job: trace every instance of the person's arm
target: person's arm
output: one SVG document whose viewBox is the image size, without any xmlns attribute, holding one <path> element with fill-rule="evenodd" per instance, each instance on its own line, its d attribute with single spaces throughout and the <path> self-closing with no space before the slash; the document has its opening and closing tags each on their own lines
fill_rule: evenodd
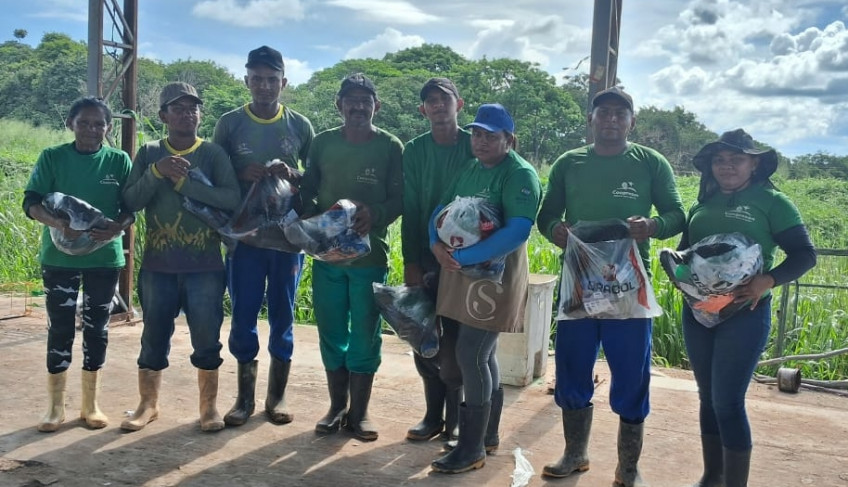
<svg viewBox="0 0 848 487">
<path fill-rule="evenodd" d="M 665 158 L 658 154 L 659 159 L 652 183 L 652 202 L 658 214 L 652 218 L 657 223 L 651 238 L 662 240 L 674 236 L 683 231 L 686 219 L 685 212 L 674 178 L 671 167 Z"/>
<path fill-rule="evenodd" d="M 146 147 L 142 147 L 138 151 L 125 187 L 122 192 L 122 200 L 123 206 L 131 212 L 136 212 L 141 210 L 146 207 L 161 185 L 166 184 L 172 184 L 170 180 L 155 170 L 155 163 L 148 163 L 147 158 L 147 151 Z"/>
<path fill-rule="evenodd" d="M 787 283 L 797 279 L 815 266 L 817 262 L 817 257 L 815 249 L 805 225 L 798 225 L 787 229 L 775 235 L 774 240 L 786 255 L 785 259 L 776 267 L 767 272 L 774 281 L 773 287 Z"/>
<path fill-rule="evenodd" d="M 563 155 L 553 165 L 550 173 L 546 190 L 544 194 L 539 212 L 537 218 L 537 226 L 541 234 L 547 239 L 553 243 L 559 245 L 558 240 L 554 234 L 554 229 L 563 222 L 565 216 L 566 206 L 566 200 L 564 180 L 564 174 L 567 162 L 567 156 Z"/>
<path fill-rule="evenodd" d="M 206 148 L 209 152 L 209 166 L 211 170 L 211 180 L 214 186 L 209 186 L 190 178 L 184 178 L 181 184 L 175 185 L 174 189 L 183 195 L 212 207 L 228 211 L 235 211 L 241 202 L 241 191 L 229 158 L 221 147 L 211 143 Z"/>
<path fill-rule="evenodd" d="M 469 247 L 455 250 L 452 257 L 462 266 L 471 265 L 486 262 L 494 258 L 509 254 L 521 246 L 529 237 L 533 222 L 530 218 L 522 217 L 508 218 L 505 225 L 494 232 L 487 238 Z"/>
<path fill-rule="evenodd" d="M 403 210 L 403 171 L 402 162 L 403 146 L 398 139 L 392 138 L 389 148 L 387 177 L 386 186 L 386 198 L 382 203 L 371 204 L 367 205 L 370 213 L 371 227 L 382 228 L 386 227 L 397 219 L 401 214 Z"/>
<path fill-rule="evenodd" d="M 420 257 L 424 251 L 424 242 L 429 241 L 429 235 L 422 235 L 422 209 L 420 203 L 420 176 L 414 163 L 412 146 L 409 142 L 405 147 L 403 155 L 403 212 L 401 220 L 401 240 L 404 269 L 404 283 L 409 286 L 422 284 L 423 272 L 420 263 Z"/>
<path fill-rule="evenodd" d="M 300 182 L 300 191 L 297 196 L 301 199 L 302 214 L 300 218 L 307 218 L 318 213 L 317 197 L 320 184 L 322 178 L 319 161 L 320 155 L 317 144 L 313 144 L 306 159 L 306 165 L 303 177 Z"/>
</svg>

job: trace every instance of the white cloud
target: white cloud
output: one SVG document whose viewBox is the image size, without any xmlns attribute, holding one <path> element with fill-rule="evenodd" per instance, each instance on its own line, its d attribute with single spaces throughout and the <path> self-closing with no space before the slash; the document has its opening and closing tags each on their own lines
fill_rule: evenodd
<svg viewBox="0 0 848 487">
<path fill-rule="evenodd" d="M 396 29 L 390 28 L 386 28 L 383 32 L 372 39 L 364 42 L 352 48 L 344 55 L 344 59 L 361 58 L 382 58 L 385 54 L 394 52 L 408 48 L 420 46 L 425 42 L 424 38 L 416 35 L 405 35 Z"/>
<path fill-rule="evenodd" d="M 73 0 L 48 0 L 46 6 L 38 9 L 39 11 L 29 16 L 36 18 L 68 20 L 75 22 L 88 22 L 88 12 L 87 8 L 83 9 L 80 8 L 80 2 Z"/>
<path fill-rule="evenodd" d="M 361 19 L 369 21 L 392 24 L 415 25 L 438 21 L 439 17 L 425 12 L 409 2 L 401 0 L 328 0 L 327 4 L 356 11 Z"/>
<path fill-rule="evenodd" d="M 306 82 L 316 70 L 310 66 L 308 61 L 303 61 L 296 59 L 284 58 L 285 66 L 285 71 L 286 77 L 290 86 L 297 85 Z"/>
<path fill-rule="evenodd" d="M 195 5 L 192 10 L 192 14 L 199 17 L 206 18 L 241 27 L 264 27 L 282 24 L 287 19 L 301 20 L 304 16 L 304 8 L 299 0 L 250 0 L 246 2 L 237 0 L 203 0 Z"/>
</svg>

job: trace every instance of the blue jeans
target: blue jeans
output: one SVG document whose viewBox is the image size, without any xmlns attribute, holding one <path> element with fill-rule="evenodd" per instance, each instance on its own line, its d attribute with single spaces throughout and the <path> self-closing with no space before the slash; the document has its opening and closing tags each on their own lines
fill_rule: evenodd
<svg viewBox="0 0 848 487">
<path fill-rule="evenodd" d="M 185 314 L 193 349 L 190 360 L 195 367 L 207 370 L 216 370 L 223 362 L 221 355 L 220 331 L 223 320 L 223 297 L 225 285 L 225 274 L 223 270 L 219 271 L 174 274 L 142 270 L 139 274 L 138 285 L 144 325 L 141 340 L 141 350 L 137 361 L 138 367 L 156 371 L 169 367 L 170 340 L 175 330 L 175 320 L 181 309 Z"/>
<path fill-rule="evenodd" d="M 700 426 L 702 435 L 720 435 L 723 446 L 732 450 L 742 451 L 751 449 L 752 444 L 750 427 L 745 408 L 745 395 L 760 356 L 765 347 L 769 333 L 771 316 L 770 297 L 760 302 L 753 311 L 745 308 L 713 328 L 706 328 L 695 320 L 688 305 L 683 306 L 683 329 L 686 348 L 699 390 L 700 408 Z"/>
<path fill-rule="evenodd" d="M 83 370 L 97 371 L 105 364 L 108 341 L 108 325 L 112 309 L 112 303 L 121 269 L 70 269 L 51 267 L 42 267 L 42 276 L 45 293 L 45 306 L 48 318 L 47 359 L 47 369 L 50 374 L 60 373 L 68 369 L 72 360 L 72 352 L 76 329 L 75 328 L 78 292 L 82 286 L 83 292 L 82 327 Z"/>
<path fill-rule="evenodd" d="M 353 267 L 331 264 L 313 259 L 312 276 L 313 303 L 319 336 L 320 349 L 323 363 L 326 370 L 336 370 L 344 365 L 351 373 L 372 374 L 376 372 L 381 362 L 381 346 L 382 342 L 379 311 L 373 296 L 372 282 L 384 283 L 387 273 L 387 267 Z"/>
<path fill-rule="evenodd" d="M 634 424 L 642 423 L 650 411 L 649 401 L 652 331 L 652 320 L 636 318 L 620 320 L 583 318 L 585 319 L 558 321 L 555 343 L 556 379 L 555 394 L 556 403 L 563 409 L 573 410 L 588 407 L 594 394 L 593 370 L 602 344 L 611 373 L 610 404 L 612 409 L 623 421 Z"/>
<path fill-rule="evenodd" d="M 228 287 L 232 305 L 231 328 L 228 343 L 229 350 L 239 363 L 247 363 L 255 359 L 259 350 L 257 318 L 264 300 L 267 301 L 270 332 L 268 350 L 273 357 L 283 361 L 290 361 L 293 353 L 293 329 L 295 300 L 304 258 L 303 254 L 296 254 L 261 248 L 239 243 L 234 252 L 227 258 Z"/>
</svg>

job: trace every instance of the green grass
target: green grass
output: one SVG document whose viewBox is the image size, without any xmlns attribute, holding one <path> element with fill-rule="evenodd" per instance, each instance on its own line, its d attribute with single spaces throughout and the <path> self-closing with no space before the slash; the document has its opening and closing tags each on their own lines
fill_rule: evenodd
<svg viewBox="0 0 848 487">
<path fill-rule="evenodd" d="M 40 225 L 26 218 L 21 209 L 23 190 L 33 166 L 42 148 L 73 139 L 70 133 L 33 128 L 20 122 L 0 120 L 0 136 L 3 142 L 0 152 L 0 262 L 0 290 L 21 288 L 23 283 L 33 289 L 40 289 L 40 274 L 37 259 Z M 848 341 L 848 290 L 807 288 L 801 287 L 796 304 L 794 287 L 789 289 L 790 299 L 787 308 L 783 355 L 818 353 L 845 347 Z M 786 193 L 801 211 L 814 242 L 819 248 L 848 249 L 848 232 L 844 216 L 848 211 L 848 182 L 839 180 L 811 179 L 803 180 L 777 181 L 778 187 Z M 682 296 L 668 281 L 654 258 L 652 271 L 655 294 L 665 313 L 654 321 L 654 360 L 658 365 L 688 367 L 680 323 Z M 533 230 L 528 246 L 531 273 L 560 274 L 559 250 Z M 782 366 L 800 367 L 804 377 L 828 380 L 848 378 L 848 355 L 817 361 L 787 363 Z M 839 277 L 848 276 L 848 257 L 820 257 L 818 266 L 802 279 L 801 283 L 845 285 Z M 311 268 L 308 257 L 296 300 L 296 321 L 306 323 L 315 322 L 311 293 Z M 399 224 L 395 223 L 389 228 L 390 254 L 388 283 L 401 284 L 403 273 Z M 778 357 L 776 347 L 782 289 L 775 289 L 773 303 L 773 329 L 763 358 Z M 678 178 L 679 189 L 686 209 L 695 201 L 699 182 L 693 177 Z M 140 217 L 136 225 L 136 269 L 139 269 L 144 241 L 144 220 Z M 654 257 L 662 247 L 676 247 L 677 237 L 663 242 L 654 242 L 652 252 Z M 762 368 L 761 373 L 774 375 L 776 367 Z M 229 301 L 225 297 L 225 309 L 229 310 Z"/>
</svg>

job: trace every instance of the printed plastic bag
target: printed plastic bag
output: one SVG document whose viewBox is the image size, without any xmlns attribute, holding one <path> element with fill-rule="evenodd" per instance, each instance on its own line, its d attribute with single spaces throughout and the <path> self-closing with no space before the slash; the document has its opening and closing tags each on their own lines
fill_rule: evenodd
<svg viewBox="0 0 848 487">
<path fill-rule="evenodd" d="M 232 216 L 226 211 L 219 209 L 185 196 L 183 196 L 183 207 L 219 233 L 224 232 Z M 214 187 L 212 183 L 204 173 L 198 168 L 194 168 L 188 171 L 188 178 L 210 187 Z M 236 240 L 222 233 L 222 240 L 226 246 L 230 249 L 234 248 Z"/>
<path fill-rule="evenodd" d="M 486 238 L 502 226 L 501 211 L 494 205 L 482 198 L 474 197 L 461 197 L 457 196 L 454 201 L 445 206 L 436 217 L 435 223 L 438 235 L 441 241 L 452 248 L 459 249 L 473 246 Z M 482 263 L 462 267 L 461 272 L 473 279 L 486 279 L 501 282 L 505 268 L 506 254 Z"/>
<path fill-rule="evenodd" d="M 341 262 L 354 260 L 363 257 L 371 252 L 369 235 L 360 235 L 353 230 L 353 218 L 356 211 L 356 205 L 346 198 L 338 201 L 325 212 L 304 220 L 297 220 L 283 227 L 284 235 L 288 241 L 316 259 L 331 262 Z"/>
<path fill-rule="evenodd" d="M 734 303 L 732 293 L 734 289 L 749 282 L 753 276 L 762 272 L 763 260 L 761 246 L 741 233 L 713 234 L 701 240 L 685 251 L 677 252 L 671 249 L 663 249 L 660 253 L 660 263 L 671 281 L 680 289 L 696 320 L 706 327 L 713 327 L 724 321 L 750 303 Z"/>
<path fill-rule="evenodd" d="M 595 222 L 578 222 L 569 229 L 562 270 L 559 308 L 556 320 L 566 320 L 586 318 L 611 319 L 648 318 L 661 315 L 662 311 L 657 302 L 647 273 L 644 268 L 635 240 L 629 237 L 628 225 L 620 220 L 604 220 Z"/>
<path fill-rule="evenodd" d="M 52 214 L 57 217 L 68 220 L 70 228 L 76 230 L 84 232 L 76 238 L 72 239 L 66 238 L 60 229 L 50 227 L 49 232 L 53 243 L 59 251 L 71 255 L 84 255 L 89 254 L 101 248 L 121 235 L 107 241 L 96 241 L 92 239 L 89 231 L 95 228 L 105 228 L 107 224 L 114 221 L 107 217 L 98 209 L 81 199 L 59 192 L 47 193 L 43 199 L 43 206 Z"/>
<path fill-rule="evenodd" d="M 281 228 L 297 219 L 297 214 L 294 210 L 298 189 L 288 181 L 277 176 L 266 176 L 253 183 L 240 207 L 235 213 L 227 226 L 221 230 L 222 235 L 256 247 L 265 248 L 295 253 L 300 252 L 299 248 L 288 240 Z M 276 159 L 265 163 L 267 167 L 284 163 Z"/>
<path fill-rule="evenodd" d="M 400 338 L 409 344 L 415 353 L 425 358 L 432 358 L 439 352 L 439 333 L 435 311 L 435 302 L 424 287 L 389 286 L 376 282 L 372 284 L 375 300 L 384 319 Z"/>
</svg>

